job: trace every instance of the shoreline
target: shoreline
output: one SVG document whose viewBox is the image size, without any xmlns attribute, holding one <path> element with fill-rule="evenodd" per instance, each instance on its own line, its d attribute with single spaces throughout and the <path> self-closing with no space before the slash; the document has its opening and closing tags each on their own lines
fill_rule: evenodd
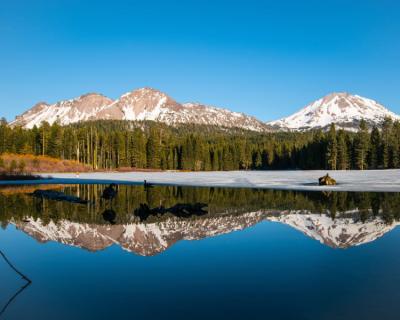
<svg viewBox="0 0 400 320">
<path fill-rule="evenodd" d="M 81 173 L 77 177 L 75 173 L 49 173 L 43 174 L 35 173 L 43 178 L 42 180 L 0 181 L 0 185 L 29 185 L 52 184 L 106 184 L 113 183 L 131 185 L 143 185 L 144 180 L 154 185 L 167 186 L 212 187 L 247 188 L 309 191 L 338 191 L 371 192 L 400 192 L 400 169 L 387 169 L 389 170 L 341 171 L 314 170 L 306 171 L 238 171 L 196 172 L 172 172 L 168 171 L 158 172 L 103 172 Z M 336 179 L 338 184 L 334 186 L 319 186 L 317 182 L 319 178 L 327 173 Z M 49 175 L 53 178 L 48 179 Z"/>
</svg>

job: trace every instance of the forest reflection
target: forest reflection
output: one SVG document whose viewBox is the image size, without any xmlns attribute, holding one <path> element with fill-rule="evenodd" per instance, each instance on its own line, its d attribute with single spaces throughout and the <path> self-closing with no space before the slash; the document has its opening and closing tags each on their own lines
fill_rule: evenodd
<svg viewBox="0 0 400 320">
<path fill-rule="evenodd" d="M 130 223 L 135 216 L 139 217 L 141 221 L 162 219 L 171 216 L 186 218 L 193 216 L 228 214 L 239 214 L 245 212 L 264 210 L 288 210 L 327 214 L 333 219 L 339 214 L 356 210 L 359 216 L 354 219 L 364 220 L 371 216 L 381 216 L 388 224 L 400 218 L 400 193 L 342 192 L 315 192 L 238 188 L 220 188 L 161 186 L 150 188 L 139 186 L 119 185 L 116 198 L 111 207 L 109 203 L 100 198 L 105 185 L 45 185 L 43 186 L 12 186 L 0 187 L 0 220 L 3 225 L 10 220 L 22 220 L 28 216 L 34 218 L 39 218 L 45 222 L 67 219 L 78 222 L 97 223 L 107 223 L 102 214 L 111 209 L 116 213 L 116 223 Z M 32 197 L 32 193 L 37 189 L 44 190 L 54 190 L 89 201 L 87 205 L 82 205 L 36 198 Z M 187 210 L 188 214 L 181 214 Z"/>
</svg>

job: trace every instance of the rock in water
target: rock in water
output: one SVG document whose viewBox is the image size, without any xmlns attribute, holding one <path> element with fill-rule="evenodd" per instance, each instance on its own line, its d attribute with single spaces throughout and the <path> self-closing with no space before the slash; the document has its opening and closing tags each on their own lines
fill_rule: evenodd
<svg viewBox="0 0 400 320">
<path fill-rule="evenodd" d="M 328 172 L 325 176 L 321 177 L 317 180 L 319 180 L 319 185 L 336 185 L 336 180 L 329 176 Z"/>
</svg>

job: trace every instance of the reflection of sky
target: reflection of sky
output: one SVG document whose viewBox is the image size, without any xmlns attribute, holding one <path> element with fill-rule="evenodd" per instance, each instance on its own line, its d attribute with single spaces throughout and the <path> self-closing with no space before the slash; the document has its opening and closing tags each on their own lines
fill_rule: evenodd
<svg viewBox="0 0 400 320">
<path fill-rule="evenodd" d="M 128 314 L 137 319 L 166 317 L 181 318 L 197 318 L 227 316 L 242 318 L 246 316 L 267 315 L 301 319 L 305 315 L 314 318 L 334 318 L 334 315 L 368 317 L 379 314 L 393 315 L 399 295 L 398 291 L 400 259 L 398 244 L 400 235 L 397 229 L 369 244 L 344 250 L 331 249 L 287 226 L 277 223 L 264 222 L 245 230 L 198 241 L 181 241 L 161 254 L 153 257 L 142 257 L 124 251 L 117 246 L 95 253 L 55 243 L 40 244 L 12 226 L 0 232 L 1 248 L 19 269 L 32 279 L 33 283 L 10 308 L 8 315 L 12 319 L 25 318 L 28 314 L 37 319 L 65 319 L 89 317 L 106 318 L 117 318 Z M 0 263 L 1 278 L 6 287 L 13 286 L 19 279 Z"/>
</svg>

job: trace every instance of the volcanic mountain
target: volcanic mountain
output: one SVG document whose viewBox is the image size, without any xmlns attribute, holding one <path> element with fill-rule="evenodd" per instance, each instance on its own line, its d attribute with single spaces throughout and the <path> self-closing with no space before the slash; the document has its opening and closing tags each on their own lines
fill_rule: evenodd
<svg viewBox="0 0 400 320">
<path fill-rule="evenodd" d="M 356 95 L 352 95 L 348 93 L 332 93 L 310 104 L 291 116 L 267 123 L 276 129 L 285 130 L 303 131 L 316 128 L 326 129 L 331 123 L 335 123 L 337 127 L 349 130 L 357 130 L 361 119 L 364 119 L 370 126 L 380 124 L 386 116 L 395 120 L 400 120 L 400 116 L 392 112 L 377 102 L 373 100 Z"/>
<path fill-rule="evenodd" d="M 182 104 L 177 102 L 167 95 L 157 90 L 149 88 L 142 88 L 122 95 L 119 99 L 113 100 L 102 95 L 94 93 L 86 94 L 74 99 L 62 101 L 53 104 L 49 104 L 42 102 L 37 104 L 10 123 L 11 126 L 21 126 L 25 128 L 32 128 L 35 126 L 40 126 L 44 120 L 51 124 L 57 122 L 62 125 L 86 121 L 105 120 L 151 120 L 165 123 L 169 125 L 175 125 L 185 123 L 189 123 L 207 125 L 213 125 L 230 128 L 238 128 L 256 131 L 267 131 L 269 126 L 253 117 L 240 113 L 196 103 L 188 103 Z"/>
</svg>

